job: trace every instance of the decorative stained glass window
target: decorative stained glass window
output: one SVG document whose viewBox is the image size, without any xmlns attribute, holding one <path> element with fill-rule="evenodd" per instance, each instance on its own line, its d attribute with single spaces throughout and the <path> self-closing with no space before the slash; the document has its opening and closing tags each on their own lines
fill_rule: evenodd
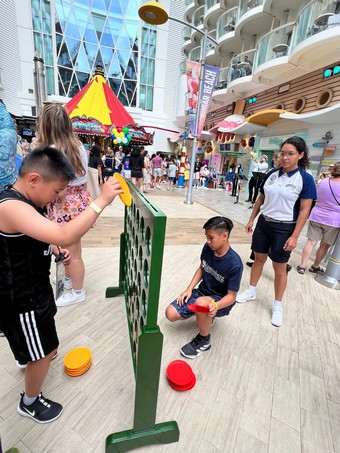
<svg viewBox="0 0 340 453">
<path fill-rule="evenodd" d="M 140 98 L 139 107 L 152 111 L 155 64 L 156 27 L 148 24 L 143 24 L 142 37 L 139 36 L 140 30 L 140 20 L 138 16 L 138 9 L 143 0 L 32 0 L 32 17 L 35 48 L 44 59 L 46 67 L 46 75 L 49 94 L 56 94 L 50 90 L 54 85 L 54 75 L 58 80 L 59 95 L 73 97 L 92 77 L 96 64 L 100 63 L 104 67 L 105 76 L 111 88 L 124 106 L 137 106 L 137 84 L 140 76 Z M 142 57 L 139 68 L 138 53 L 140 49 L 139 43 L 142 43 Z M 51 29 L 55 34 L 55 42 L 56 48 L 52 50 L 52 40 Z M 51 7 L 54 12 L 53 24 L 51 20 Z"/>
</svg>

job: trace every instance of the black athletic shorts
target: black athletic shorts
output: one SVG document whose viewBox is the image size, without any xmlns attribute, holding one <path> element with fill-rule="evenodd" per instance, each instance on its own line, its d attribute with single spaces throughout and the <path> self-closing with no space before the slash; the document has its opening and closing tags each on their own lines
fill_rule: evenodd
<svg viewBox="0 0 340 453">
<path fill-rule="evenodd" d="M 268 254 L 269 258 L 274 262 L 281 263 L 287 263 L 289 260 L 291 252 L 283 249 L 284 244 L 294 231 L 295 227 L 295 223 L 285 223 L 267 222 L 261 214 L 252 237 L 252 243 L 251 248 L 255 253 Z"/>
<path fill-rule="evenodd" d="M 36 300 L 31 300 L 24 310 L 16 310 L 14 307 L 11 311 L 5 301 L 1 301 L 0 316 L 0 329 L 4 332 L 16 360 L 22 363 L 38 360 L 43 358 L 57 348 L 59 344 L 54 318 L 57 311 L 54 298 L 52 287 L 49 291 L 37 297 Z"/>
</svg>

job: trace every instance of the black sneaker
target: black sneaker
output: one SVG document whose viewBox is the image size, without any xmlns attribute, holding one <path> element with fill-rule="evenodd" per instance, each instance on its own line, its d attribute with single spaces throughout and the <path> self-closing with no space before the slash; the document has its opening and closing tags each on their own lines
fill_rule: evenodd
<svg viewBox="0 0 340 453">
<path fill-rule="evenodd" d="M 199 334 L 194 337 L 192 341 L 182 347 L 180 351 L 182 355 L 188 358 L 195 358 L 199 356 L 203 352 L 210 349 L 211 348 L 210 337 L 210 333 L 207 340 L 202 338 L 200 334 Z"/>
<path fill-rule="evenodd" d="M 60 404 L 47 399 L 40 393 L 36 399 L 32 404 L 28 405 L 24 405 L 23 399 L 24 393 L 22 393 L 20 401 L 17 409 L 18 413 L 26 417 L 29 417 L 39 423 L 48 423 L 58 418 L 62 414 L 63 410 L 63 406 Z"/>
</svg>

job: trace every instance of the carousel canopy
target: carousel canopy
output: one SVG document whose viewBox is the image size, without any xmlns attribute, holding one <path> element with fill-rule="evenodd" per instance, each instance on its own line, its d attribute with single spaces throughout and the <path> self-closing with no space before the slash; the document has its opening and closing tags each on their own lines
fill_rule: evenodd
<svg viewBox="0 0 340 453">
<path fill-rule="evenodd" d="M 80 134 L 91 135 L 112 136 L 112 132 L 115 128 L 120 130 L 127 127 L 129 131 L 128 133 L 135 144 L 151 144 L 153 140 L 153 134 L 148 134 L 143 128 L 138 126 L 124 107 L 119 101 L 114 93 L 105 81 L 103 72 L 101 66 L 97 66 L 94 77 L 80 92 L 65 105 L 72 122 L 74 131 Z"/>
</svg>

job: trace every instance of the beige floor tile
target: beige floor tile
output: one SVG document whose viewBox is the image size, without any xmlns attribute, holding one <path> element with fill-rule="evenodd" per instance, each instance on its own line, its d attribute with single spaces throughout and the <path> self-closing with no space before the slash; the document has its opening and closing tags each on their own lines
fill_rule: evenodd
<svg viewBox="0 0 340 453">
<path fill-rule="evenodd" d="M 274 390 L 272 412 L 272 417 L 283 424 L 287 425 L 299 433 L 300 429 L 300 390 L 298 385 L 278 376 L 276 377 Z"/>
<path fill-rule="evenodd" d="M 237 437 L 233 453 L 267 453 L 268 449 L 268 445 L 257 438 L 248 432 L 241 428 L 239 428 Z"/>
<path fill-rule="evenodd" d="M 300 369 L 300 385 L 301 403 L 301 407 L 321 418 L 329 419 L 325 388 L 323 380 L 316 376 L 306 372 Z"/>
<path fill-rule="evenodd" d="M 334 453 L 333 443 L 332 441 L 331 430 L 329 421 L 310 412 L 306 410 L 302 409 L 301 412 L 301 443 L 303 446 L 303 453 Z"/>
<path fill-rule="evenodd" d="M 340 405 L 332 402 L 333 401 L 328 401 L 329 413 L 330 417 L 331 429 L 334 447 L 334 451 L 336 452 L 340 451 Z"/>
<path fill-rule="evenodd" d="M 259 389 L 256 385 L 249 383 L 245 398 L 239 427 L 251 434 L 264 443 L 268 443 L 269 436 L 271 409 L 272 407 L 272 393 L 263 389 Z"/>
<path fill-rule="evenodd" d="M 270 435 L 268 453 L 281 453 L 285 452 L 294 453 L 301 453 L 300 438 L 300 433 L 283 423 L 279 421 L 274 418 L 271 419 Z"/>
</svg>

